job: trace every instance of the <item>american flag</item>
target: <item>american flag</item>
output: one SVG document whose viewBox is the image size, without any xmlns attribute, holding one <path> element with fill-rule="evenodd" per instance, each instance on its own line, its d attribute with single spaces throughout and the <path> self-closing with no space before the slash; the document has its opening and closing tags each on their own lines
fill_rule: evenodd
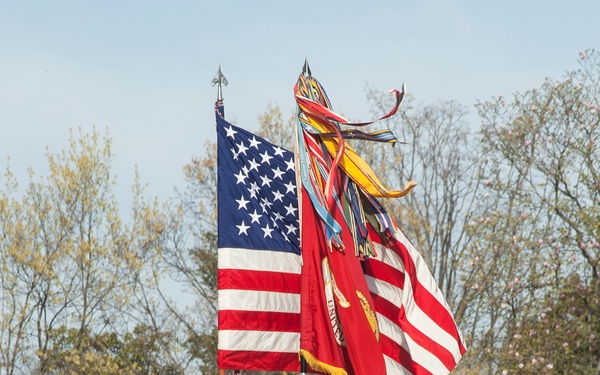
<svg viewBox="0 0 600 375">
<path fill-rule="evenodd" d="M 377 255 L 365 261 L 365 273 L 370 292 L 374 302 L 381 334 L 380 342 L 386 365 L 387 374 L 448 374 L 457 364 L 466 351 L 466 346 L 447 303 L 423 258 L 413 245 L 397 227 L 390 238 L 382 238 L 370 228 Z"/>
<path fill-rule="evenodd" d="M 299 218 L 294 154 L 227 122 L 217 112 L 218 156 L 218 353 L 219 368 L 224 369 L 299 371 L 300 289 L 301 257 L 299 247 Z"/>
<path fill-rule="evenodd" d="M 218 153 L 218 277 L 218 298 L 219 306 L 218 329 L 218 364 L 220 369 L 287 371 L 299 372 L 301 257 L 299 247 L 299 218 L 294 155 L 290 152 L 227 122 L 217 113 Z M 386 365 L 386 374 L 447 374 L 454 368 L 466 349 L 451 312 L 422 257 L 401 231 L 397 229 L 393 238 L 376 241 L 377 256 L 368 260 L 365 266 L 365 276 L 374 301 L 381 332 L 381 345 Z"/>
</svg>

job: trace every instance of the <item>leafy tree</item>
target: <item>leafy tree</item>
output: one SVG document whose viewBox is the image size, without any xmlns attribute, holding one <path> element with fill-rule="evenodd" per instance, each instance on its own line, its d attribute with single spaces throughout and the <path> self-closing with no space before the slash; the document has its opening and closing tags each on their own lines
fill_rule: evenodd
<svg viewBox="0 0 600 375">
<path fill-rule="evenodd" d="M 488 374 L 501 371 L 525 373 L 556 371 L 560 373 L 598 373 L 600 369 L 600 353 L 598 349 L 598 295 L 600 256 L 600 150 L 597 143 L 600 135 L 600 57 L 596 51 L 581 52 L 580 69 L 568 72 L 562 80 L 547 79 L 539 88 L 516 94 L 510 102 L 501 97 L 478 104 L 482 121 L 481 140 L 486 161 L 481 170 L 481 193 L 470 224 L 474 257 L 463 264 L 464 269 L 477 269 L 464 282 L 477 293 L 467 306 L 465 322 L 474 341 L 471 346 L 472 356 L 476 361 L 486 363 Z"/>
<path fill-rule="evenodd" d="M 40 374 L 52 373 L 58 354 L 55 350 L 56 333 L 67 330 L 71 354 L 88 354 L 89 338 L 107 332 L 126 332 L 133 322 L 155 319 L 153 327 L 160 328 L 149 291 L 152 280 L 157 280 L 160 273 L 157 261 L 166 242 L 165 233 L 173 231 L 178 221 L 176 216 L 160 209 L 157 202 L 146 202 L 142 196 L 143 189 L 137 181 L 133 188 L 134 195 L 131 218 L 127 224 L 123 222 L 112 190 L 116 179 L 111 173 L 111 140 L 107 137 L 101 138 L 95 130 L 90 134 L 79 134 L 78 139 L 71 134 L 68 150 L 58 154 L 47 152 L 49 175 L 36 180 L 34 172 L 30 170 L 30 183 L 20 197 L 17 183 L 8 169 L 4 176 L 5 187 L 0 193 L 0 250 L 1 268 L 0 287 L 2 298 L 0 309 L 0 369 L 6 374 L 31 373 L 35 368 Z M 72 373 L 86 373 L 85 367 L 73 367 Z M 83 357 L 74 357 L 81 363 Z"/>
<path fill-rule="evenodd" d="M 172 303 L 168 303 L 169 309 L 186 333 L 185 346 L 190 356 L 199 362 L 199 368 L 203 374 L 217 374 L 217 310 L 217 203 L 216 144 L 208 143 L 205 149 L 205 156 L 194 159 L 183 168 L 187 184 L 186 190 L 180 193 L 180 199 L 189 224 L 185 232 L 185 237 L 173 242 L 177 244 L 163 253 L 163 258 L 172 278 L 184 287 L 193 300 L 187 310 L 183 310 Z"/>
</svg>

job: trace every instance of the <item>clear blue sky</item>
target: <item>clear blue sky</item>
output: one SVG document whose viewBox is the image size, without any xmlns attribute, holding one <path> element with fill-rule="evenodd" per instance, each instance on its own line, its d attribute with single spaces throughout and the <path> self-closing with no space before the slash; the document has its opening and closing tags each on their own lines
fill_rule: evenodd
<svg viewBox="0 0 600 375">
<path fill-rule="evenodd" d="M 336 110 L 351 118 L 365 120 L 370 116 L 365 89 L 367 84 L 383 90 L 400 87 L 403 81 L 418 101 L 456 100 L 470 107 L 478 100 L 501 94 L 509 97 L 512 93 L 539 86 L 545 77 L 560 78 L 565 71 L 578 68 L 578 51 L 590 48 L 600 49 L 600 1 L 471 1 L 262 1 L 31 1 L 2 1 L 0 5 L 0 172 L 5 169 L 8 158 L 22 185 L 26 182 L 26 168 L 31 167 L 39 174 L 46 174 L 45 146 L 53 153 L 66 149 L 70 128 L 108 130 L 114 142 L 114 170 L 119 180 L 118 194 L 128 194 L 137 164 L 143 181 L 149 183 L 147 193 L 165 199 L 173 195 L 174 186 L 183 187 L 182 167 L 195 155 L 202 155 L 205 141 L 215 139 L 213 106 L 217 91 L 210 84 L 220 62 L 230 83 L 224 91 L 227 117 L 250 130 L 257 129 L 257 118 L 270 103 L 278 103 L 287 115 L 295 108 L 291 89 L 307 56 L 314 74 L 325 87 Z"/>
</svg>

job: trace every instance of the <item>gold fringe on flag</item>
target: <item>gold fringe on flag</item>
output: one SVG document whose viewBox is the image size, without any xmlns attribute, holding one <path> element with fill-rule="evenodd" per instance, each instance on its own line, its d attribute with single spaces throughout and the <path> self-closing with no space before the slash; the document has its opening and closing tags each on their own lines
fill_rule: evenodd
<svg viewBox="0 0 600 375">
<path fill-rule="evenodd" d="M 316 358 L 310 353 L 308 351 L 301 349 L 299 353 L 305 360 L 308 365 L 314 370 L 333 375 L 349 375 L 345 369 L 332 366 L 320 361 Z"/>
</svg>

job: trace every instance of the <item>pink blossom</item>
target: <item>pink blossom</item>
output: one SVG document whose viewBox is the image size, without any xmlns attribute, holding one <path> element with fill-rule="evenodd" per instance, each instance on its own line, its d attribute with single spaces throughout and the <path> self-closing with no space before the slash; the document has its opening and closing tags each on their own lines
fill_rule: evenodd
<svg viewBox="0 0 600 375">
<path fill-rule="evenodd" d="M 523 363 L 519 363 L 518 367 L 521 369 L 525 366 L 524 365 Z"/>
<path fill-rule="evenodd" d="M 553 364 L 548 364 L 546 367 L 549 369 L 553 369 Z"/>
<path fill-rule="evenodd" d="M 566 348 L 570 345 L 566 342 L 564 342 L 562 346 L 564 347 L 562 348 Z"/>
</svg>

